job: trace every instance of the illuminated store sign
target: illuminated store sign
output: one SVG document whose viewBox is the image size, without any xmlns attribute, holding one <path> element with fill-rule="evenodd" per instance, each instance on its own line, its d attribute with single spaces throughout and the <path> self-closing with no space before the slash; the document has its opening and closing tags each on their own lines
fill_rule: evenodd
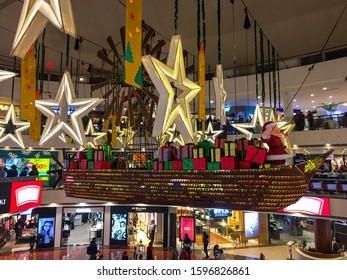
<svg viewBox="0 0 347 280">
<path fill-rule="evenodd" d="M 11 197 L 10 212 L 16 212 L 21 211 L 40 206 L 41 205 L 42 191 L 42 181 L 38 181 L 27 181 L 13 182 L 12 184 Z"/>
<path fill-rule="evenodd" d="M 232 215 L 232 211 L 227 209 L 211 209 L 210 212 L 210 216 L 213 217 L 225 217 L 230 216 Z"/>
<path fill-rule="evenodd" d="M 314 197 L 304 196 L 297 202 L 281 210 L 279 210 L 279 212 L 300 213 L 312 215 L 325 216 L 330 216 L 330 205 L 329 200 L 328 198 L 324 198 Z"/>
</svg>

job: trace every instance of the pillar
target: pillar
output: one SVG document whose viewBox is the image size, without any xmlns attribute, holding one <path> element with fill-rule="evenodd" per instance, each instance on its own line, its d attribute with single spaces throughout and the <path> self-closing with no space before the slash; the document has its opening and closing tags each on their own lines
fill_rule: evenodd
<svg viewBox="0 0 347 280">
<path fill-rule="evenodd" d="M 314 224 L 315 240 L 315 245 L 316 251 L 322 253 L 327 253 L 325 254 L 331 253 L 332 240 L 331 225 L 330 220 L 320 219 L 316 219 Z"/>
</svg>

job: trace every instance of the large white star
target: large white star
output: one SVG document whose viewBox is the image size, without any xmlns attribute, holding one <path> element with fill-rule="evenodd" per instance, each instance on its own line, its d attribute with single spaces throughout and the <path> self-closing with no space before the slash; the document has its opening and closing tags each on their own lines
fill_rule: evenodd
<svg viewBox="0 0 347 280">
<path fill-rule="evenodd" d="M 205 139 L 203 140 L 207 140 L 213 143 L 214 143 L 217 136 L 223 133 L 225 131 L 221 130 L 214 130 L 212 124 L 212 122 L 209 122 L 207 129 L 205 133 Z M 202 138 L 203 134 L 203 131 L 198 131 L 198 134 L 200 134 Z"/>
<path fill-rule="evenodd" d="M 41 100 L 36 100 L 35 105 L 47 118 L 44 130 L 43 130 L 39 144 L 41 146 L 47 145 L 56 136 L 58 136 L 65 132 L 67 134 L 79 144 L 84 147 L 87 147 L 86 139 L 82 122 L 82 117 L 88 113 L 103 102 L 103 99 L 93 98 L 85 98 L 77 99 L 74 90 L 71 78 L 69 72 L 65 72 L 60 83 L 55 99 Z M 69 121 L 67 120 L 68 116 L 68 107 L 77 109 L 71 113 Z M 58 110 L 59 114 L 54 111 L 53 108 Z"/>
<path fill-rule="evenodd" d="M 215 92 L 216 100 L 216 111 L 215 116 L 216 114 L 216 119 L 219 119 L 222 125 L 226 125 L 225 101 L 226 99 L 226 92 L 224 88 L 223 75 L 223 66 L 220 64 L 218 64 L 216 70 L 216 77 L 212 77 Z"/>
<path fill-rule="evenodd" d="M 11 52 L 12 56 L 16 56 L 23 58 L 31 46 L 35 41 L 46 26 L 48 21 L 49 21 L 60 30 L 76 38 L 76 29 L 70 0 L 49 0 L 50 4 L 43 0 L 24 0 L 21 14 Z"/>
<path fill-rule="evenodd" d="M 12 103 L 6 115 L 4 120 L 0 120 L 0 143 L 1 143 L 9 139 L 13 141 L 19 146 L 23 149 L 25 149 L 25 147 L 22 136 L 22 132 L 30 127 L 30 122 L 26 122 L 18 121 L 16 116 L 13 104 Z M 13 134 L 9 133 L 4 135 L 4 133 L 6 129 L 7 128 L 3 127 L 10 124 L 11 126 L 11 124 L 17 128 L 13 130 Z"/>
<path fill-rule="evenodd" d="M 159 98 L 155 120 L 153 126 L 152 136 L 162 136 L 170 126 L 174 123 L 176 124 L 186 143 L 190 143 L 194 142 L 194 136 L 191 119 L 190 103 L 200 91 L 200 86 L 190 80 L 186 77 L 182 45 L 180 36 L 178 35 L 172 37 L 166 64 L 149 55 L 143 57 L 142 61 L 145 68 L 156 88 L 159 94 Z M 175 104 L 175 93 L 170 83 L 173 82 L 174 86 L 182 92 L 177 96 Z"/>
<path fill-rule="evenodd" d="M 100 132 L 96 132 L 94 127 L 92 119 L 89 119 L 85 132 L 85 135 L 88 137 L 94 137 L 94 139 L 92 139 L 92 141 L 87 142 L 87 146 L 93 148 L 95 148 L 98 144 L 99 146 L 98 140 L 103 137 L 107 133 Z"/>
</svg>

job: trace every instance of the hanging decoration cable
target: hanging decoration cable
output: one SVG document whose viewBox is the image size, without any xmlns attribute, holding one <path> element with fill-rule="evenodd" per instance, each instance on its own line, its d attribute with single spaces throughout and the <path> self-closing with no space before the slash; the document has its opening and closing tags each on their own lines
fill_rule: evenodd
<svg viewBox="0 0 347 280">
<path fill-rule="evenodd" d="M 41 62 L 40 85 L 40 96 L 42 100 L 43 95 L 43 91 L 44 77 L 45 59 L 45 33 L 46 29 L 44 29 L 42 36 L 42 41 L 41 48 L 42 53 Z"/>
<path fill-rule="evenodd" d="M 65 64 L 66 68 L 67 68 L 69 64 L 70 54 L 70 35 L 67 35 L 66 48 L 66 62 Z"/>
<path fill-rule="evenodd" d="M 257 24 L 255 19 L 254 22 L 254 34 L 255 52 L 255 69 L 256 89 L 256 101 L 258 104 L 259 93 L 258 76 L 258 50 L 257 33 Z"/>
<path fill-rule="evenodd" d="M 197 0 L 197 48 L 199 51 L 200 47 L 200 39 L 201 35 L 200 30 L 201 29 L 200 26 L 200 0 Z"/>
<path fill-rule="evenodd" d="M 279 64 L 279 56 L 277 52 L 277 60 L 276 58 L 277 64 L 277 79 L 278 83 L 277 81 L 278 87 L 277 87 L 278 89 L 278 109 L 281 110 L 281 96 L 280 83 Z M 286 110 L 284 110 L 283 112 L 284 114 Z"/>
<path fill-rule="evenodd" d="M 265 70 L 264 59 L 264 37 L 263 32 L 260 28 L 260 56 L 261 70 L 261 74 L 262 96 L 263 115 L 264 117 L 265 105 L 265 79 L 264 74 Z"/>
<path fill-rule="evenodd" d="M 271 64 L 270 47 L 270 42 L 271 41 L 267 40 L 267 50 L 268 66 L 268 71 L 267 69 L 268 74 L 269 90 L 269 107 L 271 110 L 272 106 L 272 93 L 271 76 Z"/>
<path fill-rule="evenodd" d="M 175 0 L 175 6 L 174 19 L 174 23 L 175 35 L 179 34 L 177 33 L 178 29 L 178 0 Z"/>
<path fill-rule="evenodd" d="M 275 50 L 273 46 L 272 47 L 272 71 L 273 89 L 273 97 L 274 101 L 273 101 L 275 113 L 276 113 L 276 108 L 277 96 L 277 92 L 276 75 L 276 70 L 277 66 L 276 61 Z"/>
<path fill-rule="evenodd" d="M 15 77 L 13 77 L 12 80 L 11 96 L 11 104 L 13 104 L 14 96 L 14 89 L 15 81 Z M 16 56 L 14 58 L 13 71 L 15 74 L 16 68 Z"/>
<path fill-rule="evenodd" d="M 218 64 L 221 64 L 221 23 L 221 13 L 220 6 L 221 8 L 220 1 L 221 0 L 218 0 L 217 7 L 217 24 L 218 40 Z"/>
</svg>

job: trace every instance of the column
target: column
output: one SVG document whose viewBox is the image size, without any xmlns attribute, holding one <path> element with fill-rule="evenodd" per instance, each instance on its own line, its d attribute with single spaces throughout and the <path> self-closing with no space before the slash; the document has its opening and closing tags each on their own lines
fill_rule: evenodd
<svg viewBox="0 0 347 280">
<path fill-rule="evenodd" d="M 315 240 L 315 247 L 317 252 L 324 253 L 328 254 L 331 253 L 332 239 L 331 227 L 331 223 L 330 220 L 320 219 L 316 219 L 314 224 Z"/>
</svg>

